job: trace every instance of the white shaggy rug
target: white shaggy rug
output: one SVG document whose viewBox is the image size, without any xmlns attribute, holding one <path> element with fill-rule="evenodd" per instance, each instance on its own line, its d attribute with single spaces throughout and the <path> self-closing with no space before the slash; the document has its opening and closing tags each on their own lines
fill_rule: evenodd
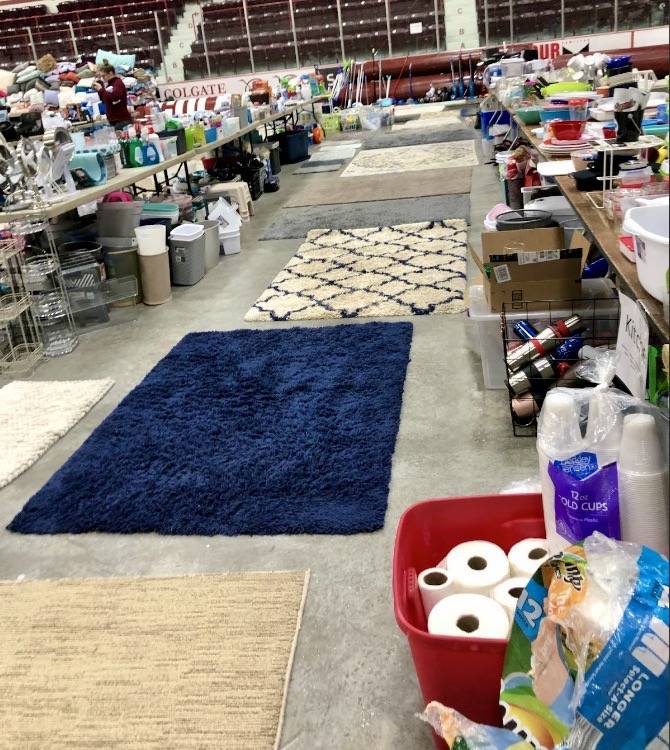
<svg viewBox="0 0 670 750">
<path fill-rule="evenodd" d="M 351 177 L 378 174 L 384 174 L 461 167 L 476 166 L 478 162 L 474 141 L 466 140 L 396 147 L 363 150 L 356 155 L 341 175 L 343 177 Z"/>
<path fill-rule="evenodd" d="M 244 317 L 248 321 L 274 321 L 337 318 L 399 316 L 462 312 L 465 308 L 464 295 L 466 279 L 467 225 L 463 220 L 453 219 L 380 228 L 336 229 L 319 229 L 310 231 L 307 240 Z"/>
<path fill-rule="evenodd" d="M 30 467 L 59 439 L 73 427 L 107 392 L 113 385 L 114 381 L 109 379 L 81 381 L 14 381 L 0 389 L 0 488 L 6 485 Z"/>
</svg>

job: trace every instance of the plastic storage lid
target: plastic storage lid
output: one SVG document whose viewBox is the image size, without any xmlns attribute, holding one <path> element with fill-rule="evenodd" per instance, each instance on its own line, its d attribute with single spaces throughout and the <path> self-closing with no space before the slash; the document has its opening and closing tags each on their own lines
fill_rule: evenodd
<svg viewBox="0 0 670 750">
<path fill-rule="evenodd" d="M 204 228 L 202 225 L 194 224 L 183 224 L 171 230 L 170 239 L 184 241 L 193 241 L 198 239 L 204 235 Z"/>
<path fill-rule="evenodd" d="M 546 211 L 536 210 L 525 210 L 521 209 L 504 213 L 498 216 L 496 220 L 496 227 L 500 231 L 539 228 L 549 227 L 552 223 L 552 217 L 550 213 Z"/>
</svg>

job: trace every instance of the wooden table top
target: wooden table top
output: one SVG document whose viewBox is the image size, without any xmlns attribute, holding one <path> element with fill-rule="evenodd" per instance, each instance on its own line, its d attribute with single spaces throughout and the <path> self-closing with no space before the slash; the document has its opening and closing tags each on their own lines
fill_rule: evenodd
<svg viewBox="0 0 670 750">
<path fill-rule="evenodd" d="M 666 343 L 670 340 L 670 327 L 664 315 L 662 303 L 649 295 L 640 284 L 635 265 L 624 256 L 619 248 L 618 234 L 605 211 L 596 207 L 589 198 L 589 193 L 577 190 L 574 180 L 567 176 L 555 178 L 562 193 L 569 202 L 591 235 L 598 248 L 607 259 L 618 280 L 618 285 L 621 290 L 638 300 L 646 313 L 650 324 L 650 330 L 661 342 Z M 565 159 L 565 156 L 554 157 L 543 152 L 540 142 L 532 132 L 533 126 L 526 125 L 515 116 L 514 120 L 523 136 L 538 152 L 544 160 Z"/>
</svg>

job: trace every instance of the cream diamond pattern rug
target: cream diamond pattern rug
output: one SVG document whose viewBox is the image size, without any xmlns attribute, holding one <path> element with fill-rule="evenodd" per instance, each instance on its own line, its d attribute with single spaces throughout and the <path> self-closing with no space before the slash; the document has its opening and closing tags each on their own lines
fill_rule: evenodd
<svg viewBox="0 0 670 750">
<path fill-rule="evenodd" d="M 465 308 L 464 296 L 466 277 L 467 226 L 464 220 L 446 220 L 378 228 L 337 229 L 319 229 L 310 231 L 307 240 L 244 317 L 248 321 L 275 321 L 338 318 L 399 316 L 462 312 Z"/>
</svg>

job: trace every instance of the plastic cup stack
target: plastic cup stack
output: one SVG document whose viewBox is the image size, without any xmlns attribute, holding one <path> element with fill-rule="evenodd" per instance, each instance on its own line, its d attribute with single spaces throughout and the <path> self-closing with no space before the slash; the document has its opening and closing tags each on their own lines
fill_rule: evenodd
<svg viewBox="0 0 670 750">
<path fill-rule="evenodd" d="M 668 473 L 654 418 L 647 414 L 631 414 L 624 418 L 622 436 L 618 462 L 619 494 L 622 540 L 647 546 L 667 556 L 668 552 Z"/>
</svg>

